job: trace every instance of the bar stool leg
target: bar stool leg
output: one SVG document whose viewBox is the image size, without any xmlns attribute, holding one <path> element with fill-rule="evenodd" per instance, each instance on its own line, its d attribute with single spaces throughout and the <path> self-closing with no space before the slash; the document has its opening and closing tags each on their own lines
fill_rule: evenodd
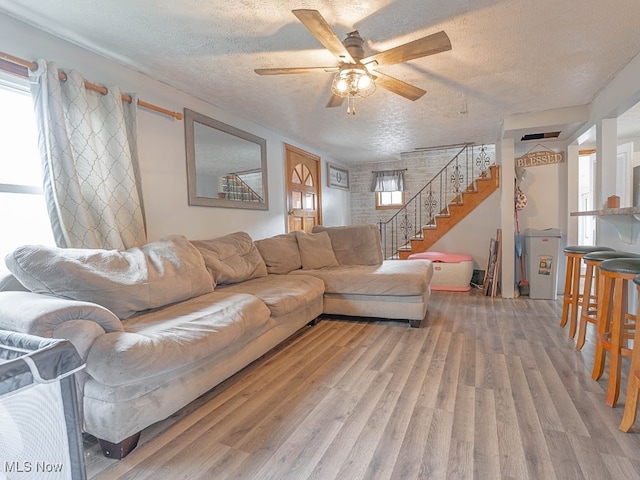
<svg viewBox="0 0 640 480">
<path fill-rule="evenodd" d="M 612 325 L 611 338 L 611 346 L 608 384 L 606 400 L 606 404 L 611 407 L 615 407 L 619 396 L 621 377 L 621 350 L 623 342 L 623 335 L 624 325 L 626 321 L 626 306 L 627 302 L 626 287 L 626 282 L 621 278 L 616 278 L 614 289 L 614 305 L 611 324 Z"/>
<path fill-rule="evenodd" d="M 632 359 L 632 366 L 635 362 L 636 367 L 631 372 L 628 385 L 623 416 L 619 429 L 625 432 L 628 432 L 636 421 L 638 406 L 640 395 L 640 379 L 638 376 L 640 365 L 640 357 L 634 362 Z M 640 337 L 636 340 L 640 342 Z"/>
<path fill-rule="evenodd" d="M 600 278 L 600 296 L 596 323 L 597 327 L 596 345 L 592 375 L 592 380 L 597 380 L 604 374 L 606 355 L 605 345 L 606 340 L 605 335 L 609 330 L 610 322 L 610 307 L 612 291 L 612 280 L 601 275 Z"/>
<path fill-rule="evenodd" d="M 569 254 L 566 257 L 567 266 L 566 271 L 565 284 L 563 298 L 563 309 L 561 318 L 560 327 L 564 327 L 568 321 L 569 309 L 571 300 L 572 282 L 573 267 L 575 258 L 573 255 Z"/>
<path fill-rule="evenodd" d="M 615 278 L 614 282 L 613 311 L 611 322 L 611 349 L 609 361 L 609 382 L 607 388 L 607 398 L 605 403 L 611 407 L 615 407 L 618 400 L 618 395 L 620 391 L 620 380 L 621 368 L 620 347 L 622 343 L 622 327 L 625 315 L 622 302 L 625 301 L 623 293 L 623 285 L 622 279 Z"/>
<path fill-rule="evenodd" d="M 569 333 L 569 338 L 574 338 L 576 333 L 577 321 L 578 305 L 580 298 L 580 278 L 581 256 L 574 259 L 573 268 L 572 282 L 571 305 Z"/>
<path fill-rule="evenodd" d="M 634 423 L 637 417 L 637 413 L 640 396 L 640 330 L 637 325 L 634 334 L 634 348 L 632 353 L 628 384 L 623 416 L 619 429 L 627 433 Z M 640 319 L 640 284 L 637 288 L 638 294 L 638 308 L 636 316 L 636 320 Z"/>
<path fill-rule="evenodd" d="M 579 320 L 578 334 L 576 342 L 576 349 L 579 350 L 583 348 L 586 338 L 586 329 L 587 325 L 591 320 L 589 316 L 593 314 L 590 308 L 592 306 L 591 297 L 592 281 L 594 273 L 594 268 L 592 263 L 586 263 L 586 273 L 583 293 L 581 301 L 581 314 Z M 597 298 L 596 300 L 596 307 L 597 305 Z"/>
</svg>

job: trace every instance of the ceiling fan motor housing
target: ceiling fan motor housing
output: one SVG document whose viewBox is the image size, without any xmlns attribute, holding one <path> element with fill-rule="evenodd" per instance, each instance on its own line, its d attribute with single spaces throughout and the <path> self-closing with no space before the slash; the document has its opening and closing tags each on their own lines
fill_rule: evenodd
<svg viewBox="0 0 640 480">
<path fill-rule="evenodd" d="M 363 58 L 365 58 L 365 52 L 363 48 L 364 41 L 357 30 L 349 33 L 343 43 L 348 52 L 349 52 L 355 61 L 359 62 Z"/>
</svg>

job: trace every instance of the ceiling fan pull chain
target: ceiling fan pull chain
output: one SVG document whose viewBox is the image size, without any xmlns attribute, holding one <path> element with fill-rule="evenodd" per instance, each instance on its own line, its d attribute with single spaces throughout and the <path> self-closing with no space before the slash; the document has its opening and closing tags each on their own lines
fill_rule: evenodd
<svg viewBox="0 0 640 480">
<path fill-rule="evenodd" d="M 355 105 L 355 97 L 350 95 L 348 96 L 347 97 L 347 114 L 355 115 L 356 114 Z"/>
</svg>

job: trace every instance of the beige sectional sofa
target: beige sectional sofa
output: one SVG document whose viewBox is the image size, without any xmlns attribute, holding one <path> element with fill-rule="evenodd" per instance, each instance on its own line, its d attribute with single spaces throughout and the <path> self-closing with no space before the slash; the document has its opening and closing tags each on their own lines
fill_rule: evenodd
<svg viewBox="0 0 640 480">
<path fill-rule="evenodd" d="M 244 231 L 209 240 L 190 241 L 182 236 L 173 236 L 128 251 L 62 249 L 33 246 L 20 247 L 5 259 L 13 276 L 0 280 L 0 329 L 70 340 L 86 362 L 86 370 L 78 374 L 85 431 L 99 438 L 106 456 L 121 458 L 136 446 L 141 429 L 169 416 L 238 371 L 317 318 L 321 313 L 404 319 L 420 327 L 426 315 L 432 269 L 431 261 L 382 261 L 378 230 L 373 224 L 347 227 L 318 228 L 314 234 L 297 232 L 254 241 Z"/>
</svg>

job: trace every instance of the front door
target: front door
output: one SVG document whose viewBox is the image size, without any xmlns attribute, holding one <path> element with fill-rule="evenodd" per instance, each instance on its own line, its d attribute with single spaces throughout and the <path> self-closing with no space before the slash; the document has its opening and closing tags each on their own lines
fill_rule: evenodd
<svg viewBox="0 0 640 480">
<path fill-rule="evenodd" d="M 310 233 L 314 225 L 321 225 L 321 218 L 320 157 L 292 146 L 285 144 L 286 160 L 288 231 L 303 230 Z"/>
</svg>

